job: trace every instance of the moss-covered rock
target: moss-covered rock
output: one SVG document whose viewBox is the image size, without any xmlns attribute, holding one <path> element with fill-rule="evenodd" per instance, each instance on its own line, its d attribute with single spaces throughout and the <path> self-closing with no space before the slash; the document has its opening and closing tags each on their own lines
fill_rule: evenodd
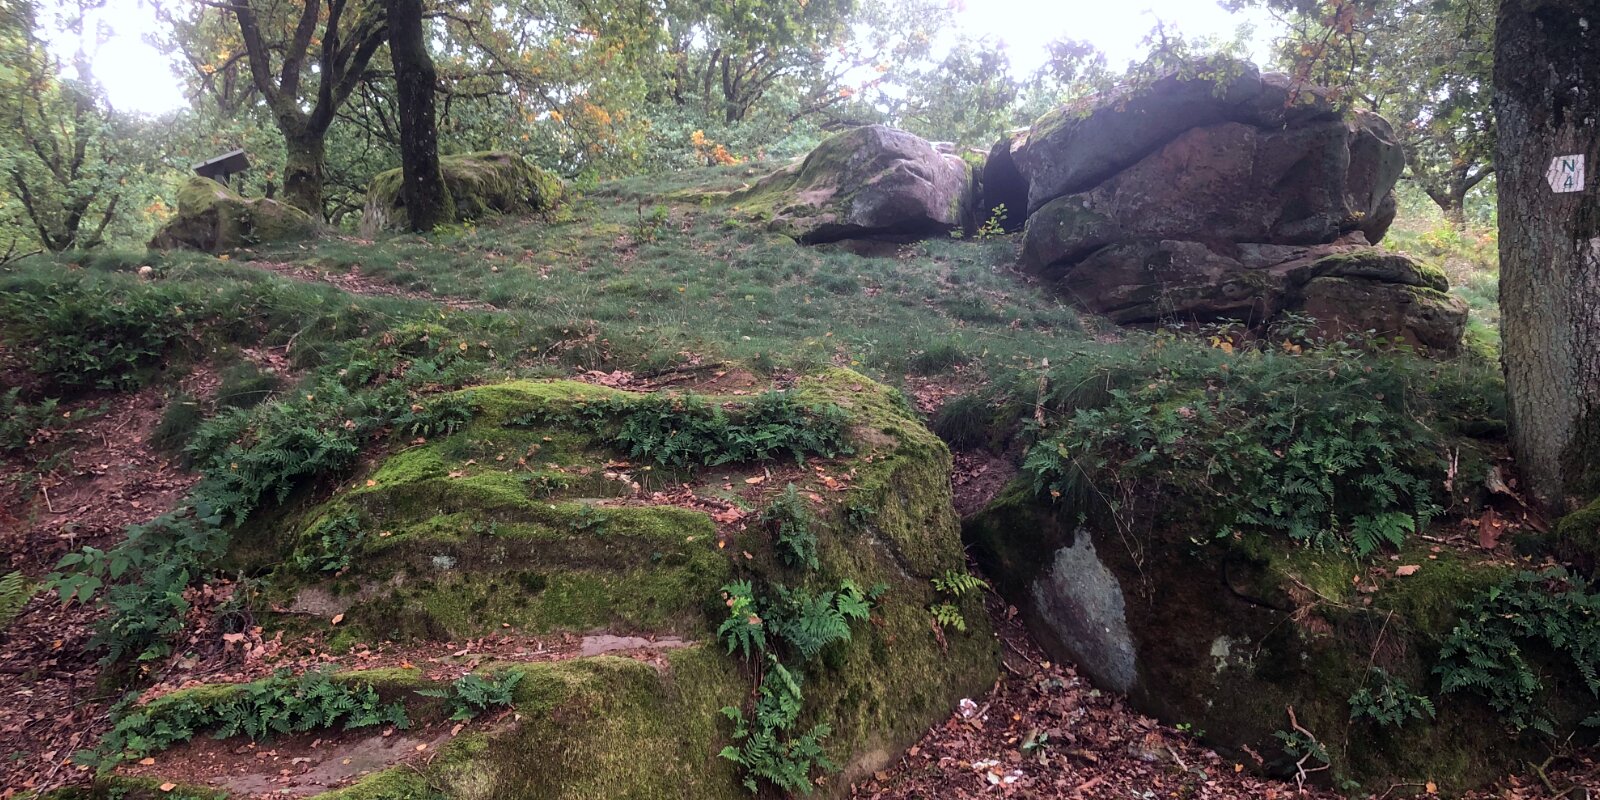
<svg viewBox="0 0 1600 800">
<path fill-rule="evenodd" d="M 518 154 L 500 151 L 490 151 L 440 157 L 440 165 L 453 221 L 476 221 L 495 214 L 518 215 L 547 210 L 559 203 L 563 193 L 563 183 L 554 175 L 529 163 Z M 369 237 L 386 230 L 404 230 L 409 224 L 401 192 L 402 170 L 394 169 L 376 175 L 370 184 L 360 226 L 361 235 Z"/>
<path fill-rule="evenodd" d="M 991 578 L 1023 610 L 1031 628 L 1048 650 L 1077 663 L 1101 686 L 1126 692 L 1137 707 L 1172 724 L 1188 724 L 1246 764 L 1259 752 L 1269 769 L 1288 766 L 1275 732 L 1290 730 L 1288 707 L 1327 749 L 1334 764 L 1328 775 L 1380 790 L 1396 782 L 1434 782 L 1449 793 L 1491 781 L 1531 752 L 1531 741 L 1517 739 L 1478 698 L 1462 694 L 1439 695 L 1434 671 L 1441 643 L 1457 623 L 1457 606 L 1509 575 L 1509 568 L 1415 546 L 1382 567 L 1265 538 L 1195 539 L 1180 531 L 1149 533 L 1126 532 L 1061 503 L 1035 499 L 1024 487 L 1014 486 L 967 525 L 966 535 Z M 1398 729 L 1351 717 L 1350 697 L 1371 682 L 1373 666 L 1404 681 L 1414 692 L 1432 696 L 1438 718 L 1410 721 Z M 1391 571 L 1402 564 L 1419 567 L 1406 577 Z"/>
<path fill-rule="evenodd" d="M 150 243 L 151 248 L 164 250 L 189 249 L 218 253 L 252 245 L 308 238 L 318 233 L 318 224 L 303 211 L 278 201 L 264 198 L 247 199 L 211 179 L 194 176 L 186 180 L 177 193 L 177 214 L 159 230 Z"/>
<path fill-rule="evenodd" d="M 768 227 L 804 243 L 822 243 L 857 238 L 943 236 L 953 229 L 969 232 L 975 228 L 976 183 L 974 167 L 957 155 L 940 151 L 932 144 L 908 132 L 873 124 L 842 133 L 823 141 L 800 162 L 774 172 L 748 188 L 730 194 L 726 200 L 737 212 L 768 223 Z"/>
<path fill-rule="evenodd" d="M 1555 539 L 1555 555 L 1592 579 L 1600 578 L 1600 498 L 1587 507 L 1563 517 L 1557 525 Z"/>
<path fill-rule="evenodd" d="M 831 726 L 825 749 L 845 773 L 827 779 L 823 796 L 844 794 L 851 779 L 881 768 L 965 698 L 984 692 L 994 679 L 999 657 L 978 599 L 967 601 L 968 633 L 935 637 L 928 607 L 937 600 L 929 579 L 964 567 L 964 553 L 950 495 L 948 451 L 914 417 L 899 394 L 848 370 L 830 370 L 798 380 L 790 392 L 807 407 L 833 403 L 848 414 L 851 455 L 808 461 L 803 471 L 777 462 L 767 466 L 816 497 L 818 568 L 786 567 L 763 526 L 723 529 L 704 511 L 662 504 L 650 491 L 684 486 L 713 495 L 728 481 L 746 486 L 738 467 L 669 471 L 628 464 L 584 418 L 597 402 L 613 409 L 646 396 L 567 381 L 519 381 L 464 390 L 474 417 L 457 432 L 393 451 L 331 497 L 283 518 L 262 540 L 241 546 L 258 571 L 279 564 L 266 583 L 277 600 L 320 620 L 343 614 L 337 630 L 344 639 L 460 639 L 492 633 L 628 633 L 679 637 L 688 644 L 666 651 L 663 665 L 606 655 L 550 663 L 491 665 L 525 673 L 515 692 L 518 722 L 456 739 L 425 771 L 427 783 L 452 798 L 732 798 L 749 796 L 736 765 L 719 755 L 733 730 L 721 707 L 747 705 L 754 679 L 746 662 L 725 652 L 714 632 L 728 613 L 719 588 L 736 579 L 821 592 L 846 581 L 888 587 L 847 642 L 835 643 L 802 665 L 805 708 L 799 727 Z M 416 775 L 408 769 L 377 774 L 329 796 L 343 800 L 406 795 Z M 349 519 L 345 568 L 336 573 L 321 571 L 326 560 L 296 558 L 330 545 L 323 532 L 333 519 Z M 416 680 L 407 674 L 357 673 L 382 691 Z M 189 696 L 227 697 L 228 687 L 187 689 Z M 750 398 L 728 396 L 706 400 L 736 407 Z"/>
</svg>

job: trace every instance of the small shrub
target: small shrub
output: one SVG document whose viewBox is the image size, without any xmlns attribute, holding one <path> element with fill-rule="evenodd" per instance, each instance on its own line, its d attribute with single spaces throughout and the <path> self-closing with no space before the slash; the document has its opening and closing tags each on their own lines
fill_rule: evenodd
<svg viewBox="0 0 1600 800">
<path fill-rule="evenodd" d="M 774 535 L 775 546 L 780 560 L 791 567 L 815 570 L 818 566 L 817 537 L 812 528 L 816 520 L 805 500 L 792 482 L 762 513 L 761 520 Z"/>
<path fill-rule="evenodd" d="M 522 672 L 508 670 L 487 678 L 472 672 L 462 676 L 443 689 L 417 690 L 417 695 L 444 699 L 452 721 L 466 721 L 489 709 L 511 705 L 514 700 L 514 690 L 524 677 Z"/>
<path fill-rule="evenodd" d="M 150 445 L 158 451 L 169 454 L 182 454 L 205 419 L 205 412 L 200 402 L 191 394 L 181 393 L 169 399 L 160 421 L 150 435 Z"/>
<path fill-rule="evenodd" d="M 229 537 L 221 528 L 221 514 L 203 500 L 177 509 L 146 524 L 130 526 L 123 541 L 107 551 L 90 546 L 64 556 L 45 583 L 65 602 L 93 603 L 108 612 L 96 618 L 89 648 L 106 650 L 103 663 L 119 662 L 130 658 L 141 663 L 163 658 L 171 652 L 171 639 L 181 630 L 189 605 L 183 594 L 191 580 L 226 549 Z"/>
<path fill-rule="evenodd" d="M 978 449 L 987 446 L 990 440 L 989 426 L 995 413 L 986 401 L 974 395 L 960 395 L 945 402 L 933 416 L 929 428 L 953 449 L 966 451 Z"/>
<path fill-rule="evenodd" d="M 1380 668 L 1372 668 L 1369 672 L 1369 685 L 1361 688 L 1349 698 L 1352 720 L 1369 719 L 1384 727 L 1399 727 L 1411 720 L 1433 719 L 1436 715 L 1435 708 L 1431 700 L 1425 696 L 1412 693 L 1405 682 Z"/>
</svg>

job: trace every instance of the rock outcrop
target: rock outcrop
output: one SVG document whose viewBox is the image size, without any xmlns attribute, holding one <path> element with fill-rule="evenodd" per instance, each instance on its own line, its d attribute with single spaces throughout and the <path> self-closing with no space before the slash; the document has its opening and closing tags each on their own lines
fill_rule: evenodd
<svg viewBox="0 0 1600 800">
<path fill-rule="evenodd" d="M 187 249 L 218 253 L 252 245 L 308 238 L 318 234 L 319 225 L 305 212 L 281 202 L 265 198 L 247 199 L 213 180 L 193 175 L 179 188 L 177 195 L 177 213 L 155 235 L 148 246 L 159 250 Z"/>
<path fill-rule="evenodd" d="M 801 161 L 783 168 L 727 198 L 736 211 L 766 221 L 769 229 L 808 244 L 863 238 L 944 236 L 953 229 L 970 230 L 974 227 L 975 184 L 973 168 L 959 156 L 941 150 L 911 133 L 881 125 L 856 128 L 825 140 Z"/>
<path fill-rule="evenodd" d="M 1362 331 L 1447 353 L 1456 349 L 1465 326 L 1466 305 L 1448 296 L 1442 275 L 1420 276 L 1424 269 L 1403 256 L 1372 250 L 1395 217 L 1393 187 L 1403 168 L 1403 153 L 1388 122 L 1373 113 L 1343 111 L 1322 92 L 1235 62 L 1217 61 L 1082 105 L 1061 108 L 1040 119 L 1028 133 L 997 142 L 984 177 L 993 197 L 1028 198 L 1023 267 L 1059 287 L 1080 306 L 1126 324 L 1234 319 L 1260 325 L 1286 311 L 1315 313 L 1329 336 Z M 1330 274 L 1330 257 L 1379 267 L 1345 267 L 1350 274 Z"/>
<path fill-rule="evenodd" d="M 485 669 L 524 673 L 513 703 L 516 714 L 439 743 L 437 760 L 385 769 L 330 797 L 408 797 L 389 784 L 420 784 L 432 794 L 458 798 L 745 798 L 741 769 L 718 752 L 739 745 L 722 707 L 749 708 L 753 680 L 773 669 L 758 648 L 748 661 L 717 638 L 730 613 L 723 586 L 751 580 L 758 596 L 794 598 L 841 590 L 844 580 L 872 593 L 871 619 L 851 622 L 852 635 L 803 658 L 770 632 L 765 646 L 803 682 L 805 729 L 822 722 L 833 730 L 821 744 L 841 770 L 816 794 L 847 797 L 853 779 L 882 768 L 958 705 L 992 686 L 999 659 L 980 596 L 960 600 L 969 631 L 936 634 L 928 608 L 939 600 L 929 579 L 964 567 L 964 552 L 951 499 L 949 452 L 888 389 L 854 372 L 836 369 L 800 378 L 788 392 L 806 409 L 842 408 L 850 453 L 797 466 L 792 458 L 652 471 L 584 422 L 657 397 L 568 381 L 520 381 L 467 389 L 434 401 L 471 410 L 469 422 L 378 459 L 350 485 L 275 522 L 273 539 L 251 553 L 273 572 L 269 591 L 306 619 L 340 622 L 326 633 L 364 641 L 450 641 L 537 636 L 583 645 L 490 660 Z M 720 501 L 727 483 L 763 504 L 793 481 L 816 517 L 815 567 L 787 564 L 760 515 Z M 433 688 L 418 669 L 383 671 L 409 688 Z M 738 414 L 751 397 L 705 396 L 720 413 Z M 349 561 L 335 572 L 323 558 L 332 543 Z M 395 692 L 414 705 L 413 691 Z"/>
<path fill-rule="evenodd" d="M 449 195 L 452 221 L 476 221 L 495 214 L 516 215 L 533 213 L 554 207 L 562 198 L 563 186 L 559 178 L 511 152 L 490 151 L 440 157 L 444 185 Z M 402 170 L 394 169 L 378 174 L 371 182 L 359 227 L 360 235 L 370 238 L 381 231 L 404 230 L 409 223 L 401 192 Z"/>
<path fill-rule="evenodd" d="M 1101 688 L 1128 694 L 1131 705 L 1168 723 L 1189 725 L 1231 760 L 1292 777 L 1296 772 L 1275 732 L 1293 730 L 1288 712 L 1325 747 L 1338 775 L 1373 790 L 1401 783 L 1436 783 L 1448 796 L 1498 779 L 1525 757 L 1535 743 L 1515 737 L 1475 695 L 1433 693 L 1441 645 L 1457 623 L 1461 604 L 1514 573 L 1511 567 L 1419 543 L 1400 551 L 1396 564 L 1421 565 L 1401 578 L 1338 553 L 1250 537 L 1215 539 L 1187 531 L 1129 533 L 1065 500 L 1035 499 L 1029 489 L 1017 484 L 966 524 L 966 537 L 984 571 L 1003 595 L 1017 605 L 1038 641 L 1053 657 L 1074 663 Z M 1364 688 L 1374 688 L 1373 666 L 1433 699 L 1438 717 L 1411 721 L 1402 730 L 1352 716 L 1351 698 Z M 1577 720 L 1595 706 L 1585 689 L 1576 687 L 1551 702 L 1577 705 Z"/>
</svg>

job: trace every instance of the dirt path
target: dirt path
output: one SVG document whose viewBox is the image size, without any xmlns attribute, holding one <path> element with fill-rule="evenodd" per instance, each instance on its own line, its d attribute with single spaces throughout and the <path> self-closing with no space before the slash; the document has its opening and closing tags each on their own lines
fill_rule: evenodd
<svg viewBox="0 0 1600 800">
<path fill-rule="evenodd" d="M 292 263 L 265 261 L 243 261 L 243 265 L 264 270 L 297 281 L 329 285 L 350 293 L 364 296 L 391 297 L 437 303 L 453 310 L 464 311 L 499 311 L 498 307 L 482 302 L 440 296 L 426 292 L 406 289 L 370 276 L 362 275 L 354 265 L 345 274 L 332 273 Z"/>
</svg>

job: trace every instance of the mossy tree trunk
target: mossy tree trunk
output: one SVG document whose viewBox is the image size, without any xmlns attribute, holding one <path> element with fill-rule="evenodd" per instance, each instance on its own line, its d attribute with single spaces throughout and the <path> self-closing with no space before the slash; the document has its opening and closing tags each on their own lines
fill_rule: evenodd
<svg viewBox="0 0 1600 800">
<path fill-rule="evenodd" d="M 439 163 L 434 98 L 437 75 L 426 45 L 421 0 L 388 0 L 390 52 L 395 74 L 403 180 L 401 194 L 411 229 L 420 232 L 429 231 L 448 216 L 449 204 Z"/>
<path fill-rule="evenodd" d="M 363 77 L 372 57 L 387 39 L 387 13 L 381 0 L 302 0 L 292 26 L 270 7 L 262 18 L 249 0 L 235 0 L 224 7 L 234 13 L 255 87 L 260 91 L 285 139 L 284 195 L 287 202 L 319 220 L 324 220 L 323 195 L 326 134 L 337 113 Z"/>
<path fill-rule="evenodd" d="M 1600 163 L 1600 17 L 1592 0 L 1501 0 L 1496 36 L 1494 77 L 1498 146 L 1502 335 L 1512 443 L 1528 492 L 1549 510 L 1558 513 L 1571 509 L 1574 499 L 1600 490 L 1600 273 L 1600 213 L 1594 173 Z M 1546 176 L 1554 158 L 1581 155 L 1590 173 L 1579 191 L 1557 192 Z"/>
</svg>

